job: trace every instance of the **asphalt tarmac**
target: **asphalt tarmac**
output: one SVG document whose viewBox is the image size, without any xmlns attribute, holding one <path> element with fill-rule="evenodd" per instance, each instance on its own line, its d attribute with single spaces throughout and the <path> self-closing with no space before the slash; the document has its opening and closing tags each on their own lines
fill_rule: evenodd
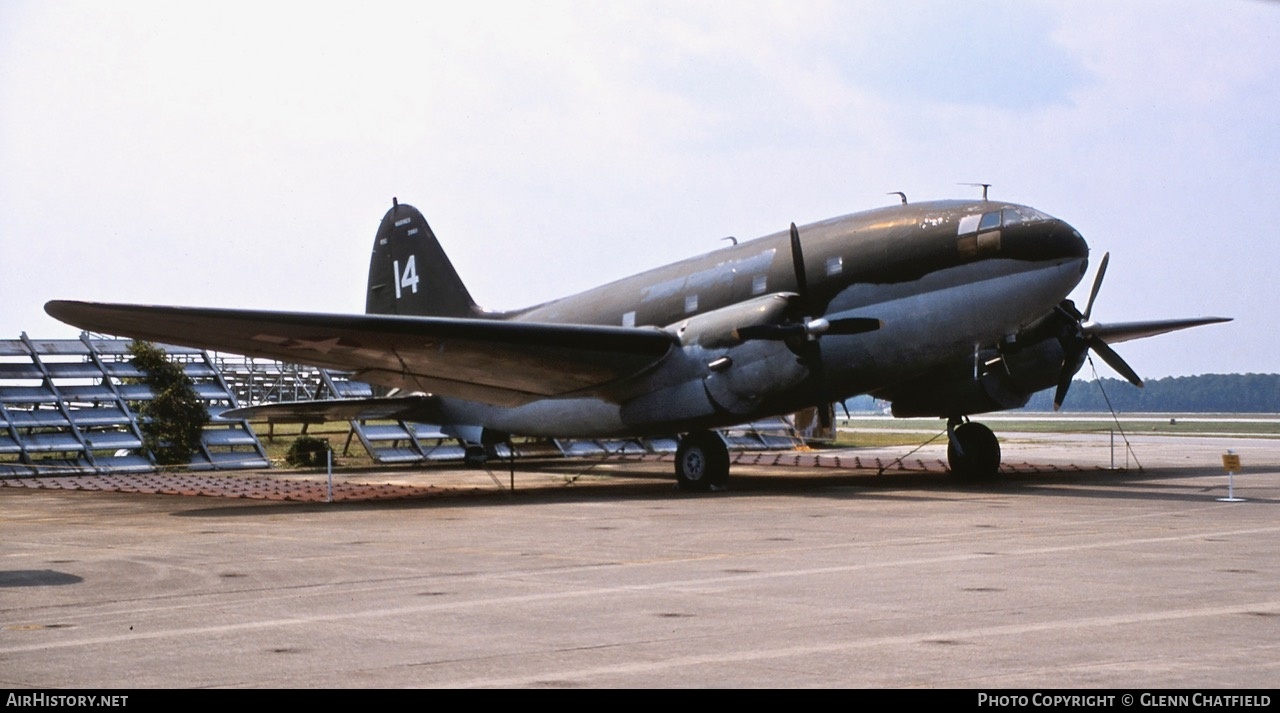
<svg viewBox="0 0 1280 713">
<path fill-rule="evenodd" d="M 0 487 L 0 685 L 19 688 L 276 687 L 623 687 L 1272 688 L 1280 676 L 1280 440 L 1133 436 L 1128 469 L 1112 470 L 1108 436 L 1035 437 L 1004 434 L 1006 475 L 991 483 L 959 485 L 937 466 L 942 446 L 930 445 L 880 474 L 866 463 L 892 463 L 910 448 L 842 451 L 842 466 L 738 465 L 730 491 L 699 495 L 676 491 L 668 462 L 521 464 L 510 493 L 507 474 L 435 468 L 337 474 L 340 483 L 402 485 L 401 496 L 325 503 L 226 497 Z M 1229 485 L 1219 457 L 1229 447 L 1242 457 L 1233 492 L 1245 502 L 1220 502 Z M 218 478 L 298 479 L 271 471 Z"/>
</svg>

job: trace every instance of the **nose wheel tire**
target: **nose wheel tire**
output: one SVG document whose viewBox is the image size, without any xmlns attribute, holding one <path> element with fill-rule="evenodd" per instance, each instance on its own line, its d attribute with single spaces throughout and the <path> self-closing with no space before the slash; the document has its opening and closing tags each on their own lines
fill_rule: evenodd
<svg viewBox="0 0 1280 713">
<path fill-rule="evenodd" d="M 702 492 L 723 488 L 728 482 L 729 460 L 727 448 L 722 438 L 717 434 L 710 432 L 696 432 L 685 435 L 680 440 L 676 455 L 675 472 L 678 485 L 683 490 Z"/>
<path fill-rule="evenodd" d="M 953 474 L 960 478 L 971 479 L 981 479 L 994 477 L 998 473 L 1001 459 L 1000 445 L 994 433 L 981 423 L 969 422 L 958 425 L 952 432 L 948 447 L 948 462 Z"/>
</svg>

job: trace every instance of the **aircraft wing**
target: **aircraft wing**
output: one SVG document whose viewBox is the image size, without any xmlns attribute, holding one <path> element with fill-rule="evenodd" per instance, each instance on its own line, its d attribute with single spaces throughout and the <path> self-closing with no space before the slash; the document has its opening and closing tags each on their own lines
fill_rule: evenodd
<svg viewBox="0 0 1280 713">
<path fill-rule="evenodd" d="M 1109 344 L 1150 337 L 1173 331 L 1210 324 L 1232 321 L 1231 318 L 1211 317 L 1140 321 L 1109 324 L 1095 323 L 1083 325 L 1083 329 L 1086 333 L 1099 338 Z"/>
<path fill-rule="evenodd" d="M 359 380 L 411 390 L 506 406 L 585 390 L 640 373 L 661 359 L 677 342 L 675 336 L 655 328 L 547 324 L 476 319 L 366 315 L 349 315 L 54 301 L 45 304 L 46 312 L 59 320 L 91 331 L 349 371 Z"/>
</svg>

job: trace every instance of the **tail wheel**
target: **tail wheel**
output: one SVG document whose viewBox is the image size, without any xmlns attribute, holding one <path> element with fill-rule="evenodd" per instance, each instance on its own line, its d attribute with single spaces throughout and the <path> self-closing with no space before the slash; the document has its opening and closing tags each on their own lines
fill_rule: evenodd
<svg viewBox="0 0 1280 713">
<path fill-rule="evenodd" d="M 483 446 L 475 445 L 467 445 L 465 448 L 464 463 L 468 469 L 479 469 L 485 467 L 488 459 L 488 454 L 486 450 Z"/>
<path fill-rule="evenodd" d="M 717 434 L 710 432 L 696 432 L 688 434 L 681 438 L 676 454 L 675 471 L 677 482 L 681 489 L 702 492 L 724 487 L 728 482 L 729 460 L 727 448 L 722 438 Z"/>
<path fill-rule="evenodd" d="M 950 438 L 948 448 L 948 460 L 952 473 L 959 477 L 970 479 L 993 478 L 998 473 L 1001 459 L 1000 445 L 994 433 L 981 423 L 969 422 L 955 427 Z"/>
</svg>

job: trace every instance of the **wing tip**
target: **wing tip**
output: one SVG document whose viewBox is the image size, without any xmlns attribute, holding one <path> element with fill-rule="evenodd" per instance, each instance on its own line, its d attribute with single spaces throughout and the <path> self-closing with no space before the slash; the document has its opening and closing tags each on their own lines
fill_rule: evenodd
<svg viewBox="0 0 1280 713">
<path fill-rule="evenodd" d="M 65 323 L 75 326 L 81 326 L 75 324 L 74 319 L 77 308 L 88 303 L 66 300 L 50 300 L 45 303 L 43 308 L 48 315 Z"/>
</svg>

